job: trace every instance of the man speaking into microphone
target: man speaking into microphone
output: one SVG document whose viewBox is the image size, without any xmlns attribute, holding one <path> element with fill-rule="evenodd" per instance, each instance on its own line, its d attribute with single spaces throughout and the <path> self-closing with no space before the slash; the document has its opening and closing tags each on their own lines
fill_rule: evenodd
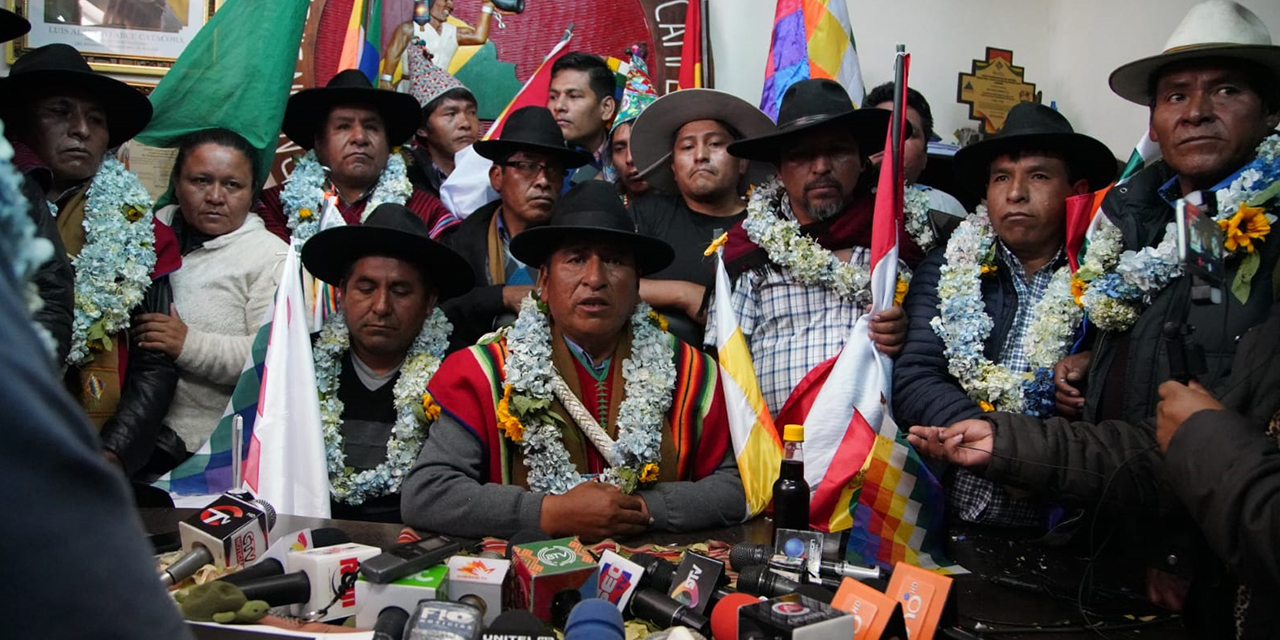
<svg viewBox="0 0 1280 640">
<path fill-rule="evenodd" d="M 634 535 L 650 530 L 682 531 L 734 524 L 745 518 L 746 501 L 729 440 L 725 405 L 714 361 L 665 331 L 663 321 L 639 300 L 639 278 L 670 264 L 674 250 L 663 241 L 638 234 L 610 184 L 592 180 L 574 187 L 560 200 L 549 224 L 522 232 L 511 241 L 511 253 L 524 264 L 539 268 L 536 291 L 525 299 L 515 324 L 477 345 L 450 355 L 432 378 L 428 390 L 443 410 L 402 489 L 402 518 L 409 525 L 460 536 L 508 536 L 521 529 L 540 529 L 554 536 L 579 536 L 587 540 Z"/>
</svg>

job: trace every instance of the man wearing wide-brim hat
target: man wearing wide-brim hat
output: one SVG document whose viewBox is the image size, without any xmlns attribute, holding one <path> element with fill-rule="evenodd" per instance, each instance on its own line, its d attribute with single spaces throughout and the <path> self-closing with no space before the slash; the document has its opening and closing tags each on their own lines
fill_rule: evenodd
<svg viewBox="0 0 1280 640">
<path fill-rule="evenodd" d="M 8 77 L 0 80 L 0 94 L 13 97 L 1 107 L 8 135 L 15 143 L 15 164 L 29 179 L 39 183 L 55 217 L 58 236 L 67 257 L 75 261 L 74 275 L 65 271 L 63 286 L 75 292 L 69 340 L 58 348 L 68 366 L 67 385 L 100 433 L 108 459 L 131 475 L 144 466 L 153 450 L 177 382 L 177 369 L 168 355 L 132 348 L 126 334 L 136 313 L 170 313 L 171 294 L 166 277 L 182 262 L 172 230 L 153 219 L 150 196 L 137 177 L 108 151 L 134 137 L 149 121 L 152 111 L 149 100 L 132 86 L 93 71 L 75 48 L 55 43 L 28 52 L 15 62 Z"/>
<path fill-rule="evenodd" d="M 1161 518 L 1138 516 L 1128 543 L 1148 568 L 1148 596 L 1156 603 L 1182 612 L 1195 637 L 1274 638 L 1278 612 L 1273 508 L 1253 499 L 1271 491 L 1251 463 L 1275 453 L 1273 434 L 1240 445 L 1227 434 L 1223 404 L 1246 418 L 1259 437 L 1280 408 L 1272 349 L 1236 350 L 1239 337 L 1259 333 L 1265 342 L 1273 327 L 1280 242 L 1274 236 L 1280 140 L 1273 131 L 1280 119 L 1280 48 L 1258 16 L 1237 3 L 1214 0 L 1193 6 L 1159 54 L 1120 66 L 1110 77 L 1114 92 L 1150 110 L 1150 135 L 1164 156 L 1106 194 L 1076 285 L 1089 320 L 1103 329 L 1087 354 L 1058 366 L 1059 399 L 1081 404 L 1087 422 L 1047 425 L 1031 417 L 1000 413 L 951 426 L 940 437 L 983 449 L 982 440 L 995 443 L 990 460 L 974 460 L 989 479 L 1046 491 L 1050 497 L 1065 487 L 1094 487 L 1093 492 L 1072 492 L 1074 500 L 1103 500 L 1095 478 L 1117 476 L 1107 501 L 1167 507 L 1175 497 L 1145 487 L 1169 486 L 1188 511 Z M 1174 243 L 1175 204 L 1180 197 L 1198 203 L 1221 227 L 1225 244 L 1219 283 L 1183 274 Z M 1203 390 L 1171 380 L 1173 350 L 1164 327 L 1194 326 L 1188 340 L 1205 351 L 1203 371 L 1192 372 L 1203 388 L 1216 389 L 1221 404 Z M 1192 284 L 1218 286 L 1220 301 L 1206 292 Z M 1066 468 L 1048 481 L 1044 468 Z M 1114 452 L 1133 451 L 1121 464 Z M 1015 446 L 1016 459 L 1003 456 Z"/>
<path fill-rule="evenodd" d="M 868 280 L 874 195 L 860 180 L 870 155 L 883 149 L 890 113 L 879 109 L 856 109 L 842 85 L 828 79 L 808 79 L 793 84 L 783 95 L 776 129 L 732 143 L 728 152 L 742 159 L 772 163 L 778 167 L 777 179 L 753 186 L 744 220 L 730 230 L 723 254 L 733 284 L 732 309 L 748 343 L 767 405 L 780 410 L 799 381 L 817 365 L 837 354 L 871 301 Z M 878 313 L 871 323 L 872 336 L 882 351 L 893 354 L 900 348 L 907 324 L 899 306 Z M 713 327 L 715 308 L 713 304 L 706 326 Z M 708 332 L 707 344 L 714 344 L 714 333 Z"/>
<path fill-rule="evenodd" d="M 435 196 L 411 184 L 402 155 L 391 152 L 410 139 L 418 127 L 421 108 L 411 95 L 375 88 L 361 71 L 350 68 L 335 75 L 325 86 L 302 90 L 288 99 L 282 129 L 284 134 L 307 153 L 293 165 L 287 182 L 263 191 L 258 211 L 269 229 L 288 242 L 291 237 L 304 242 L 318 231 L 331 194 L 336 200 L 336 210 L 348 224 L 359 224 L 379 205 L 389 202 L 405 206 L 424 221 L 435 239 L 457 225 L 458 220 Z"/>
<path fill-rule="evenodd" d="M 746 216 L 744 194 L 750 184 L 765 181 L 775 170 L 770 162 L 739 159 L 728 153 L 727 146 L 739 140 L 773 132 L 774 124 L 761 110 L 730 94 L 710 89 L 689 89 L 671 93 L 657 100 L 637 118 L 632 134 L 632 157 L 655 192 L 630 204 L 631 212 L 640 233 L 660 238 L 676 247 L 676 258 L 673 264 L 641 282 L 641 297 L 670 318 L 672 332 L 691 343 L 701 342 L 704 329 L 706 289 L 714 283 L 714 259 L 703 254 L 711 242 L 739 223 Z"/>
<path fill-rule="evenodd" d="M 475 346 L 451 355 L 433 378 L 429 392 L 442 409 L 427 446 L 404 484 L 402 516 L 407 524 L 462 536 L 491 535 L 507 537 L 521 529 L 539 529 L 553 536 L 580 536 L 585 540 L 632 536 L 651 530 L 688 531 L 740 522 L 745 515 L 745 497 L 728 437 L 726 411 L 713 359 L 664 331 L 662 319 L 639 299 L 639 278 L 669 265 L 674 250 L 663 241 L 637 234 L 612 185 L 592 180 L 566 192 L 549 224 L 525 231 L 514 239 L 511 250 L 519 260 L 538 268 L 538 291 L 524 300 L 516 323 Z"/>
<path fill-rule="evenodd" d="M 427 432 L 438 411 L 426 395 L 426 386 L 444 358 L 451 327 L 437 303 L 470 290 L 473 279 L 469 265 L 453 251 L 431 239 L 425 223 L 403 205 L 385 202 L 372 212 L 362 225 L 339 225 L 316 234 L 303 246 L 301 258 L 309 273 L 341 290 L 343 312 L 328 317 L 313 346 L 332 493 L 331 510 L 334 518 L 399 522 L 399 486 L 426 441 Z"/>
<path fill-rule="evenodd" d="M 1102 142 L 1074 131 L 1067 118 L 1046 105 L 1025 102 L 1012 107 L 1000 134 L 961 149 L 954 159 L 960 186 L 980 196 L 985 205 L 961 222 L 945 246 L 931 252 L 914 273 L 904 304 L 909 324 L 908 338 L 894 368 L 894 416 L 908 425 L 949 425 L 996 409 L 1046 417 L 1053 404 L 1052 366 L 1072 348 L 1081 330 L 1083 314 L 1070 291 L 1071 272 L 1065 251 L 1067 198 L 1108 186 L 1116 171 L 1115 157 Z M 960 521 L 1044 531 L 1049 524 L 1050 507 L 1039 500 L 1016 498 L 1002 487 L 964 469 L 956 469 L 946 480 L 950 512 Z M 1030 379 L 1047 381 L 1040 385 L 1023 384 Z"/>
<path fill-rule="evenodd" d="M 569 148 L 551 112 L 542 107 L 529 106 L 511 112 L 499 138 L 477 142 L 474 146 L 476 153 L 493 162 L 489 170 L 490 185 L 500 196 L 469 215 L 444 242 L 463 256 L 479 276 L 477 288 L 445 305 L 444 309 L 456 326 L 452 343 L 454 349 L 470 346 L 483 335 L 513 321 L 523 299 L 532 289 L 537 276 L 536 267 L 527 265 L 511 253 L 512 239 L 527 230 L 547 223 L 560 196 L 567 170 L 587 164 L 590 158 L 586 152 Z"/>
</svg>

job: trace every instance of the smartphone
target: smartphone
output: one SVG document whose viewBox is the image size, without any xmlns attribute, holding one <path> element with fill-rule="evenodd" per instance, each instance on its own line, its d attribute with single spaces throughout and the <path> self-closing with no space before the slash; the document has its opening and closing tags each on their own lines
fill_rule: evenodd
<svg viewBox="0 0 1280 640">
<path fill-rule="evenodd" d="M 1225 282 L 1225 239 L 1223 231 L 1202 206 L 1179 199 L 1176 209 L 1176 231 L 1179 258 L 1188 274 L 1199 276 L 1215 287 Z"/>
</svg>

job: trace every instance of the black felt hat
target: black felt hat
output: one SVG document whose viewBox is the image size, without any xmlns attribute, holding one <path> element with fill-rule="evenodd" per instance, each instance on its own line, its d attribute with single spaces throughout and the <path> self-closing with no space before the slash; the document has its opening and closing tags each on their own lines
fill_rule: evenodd
<svg viewBox="0 0 1280 640">
<path fill-rule="evenodd" d="M 592 159 L 587 153 L 569 148 L 558 125 L 550 111 L 544 107 L 528 106 L 512 112 L 505 121 L 499 138 L 477 141 L 473 149 L 481 156 L 496 162 L 502 161 L 517 151 L 531 151 L 549 154 L 561 160 L 566 168 L 576 168 L 586 164 Z"/>
<path fill-rule="evenodd" d="M 385 124 L 388 144 L 393 147 L 402 144 L 414 135 L 420 123 L 420 108 L 417 101 L 409 94 L 375 88 L 362 71 L 350 68 L 335 75 L 325 86 L 303 90 L 289 98 L 282 127 L 283 133 L 303 149 L 312 149 L 316 135 L 334 107 L 346 105 L 366 105 L 379 113 Z"/>
<path fill-rule="evenodd" d="M 442 299 L 455 297 L 470 290 L 475 282 L 474 272 L 464 258 L 444 245 L 431 239 L 426 225 L 418 216 L 402 205 L 393 203 L 380 204 L 361 225 L 345 225 L 321 231 L 308 240 L 303 247 L 301 256 L 303 264 L 312 275 L 330 284 L 338 285 L 353 263 L 366 256 L 387 256 L 418 264 L 423 268 Z"/>
<path fill-rule="evenodd" d="M 548 224 L 523 231 L 512 240 L 510 248 L 512 255 L 527 265 L 538 267 L 569 237 L 584 234 L 619 240 L 633 249 L 638 274 L 642 276 L 661 270 L 674 260 L 674 249 L 665 241 L 637 233 L 631 218 L 622 204 L 615 186 L 605 181 L 591 180 L 576 185 L 562 196 Z"/>
<path fill-rule="evenodd" d="M 0 9 L 0 42 L 7 42 L 15 39 L 25 34 L 31 29 L 31 23 L 14 12 L 6 9 Z"/>
<path fill-rule="evenodd" d="M 817 127 L 834 124 L 844 127 L 853 133 L 863 159 L 883 149 L 891 113 L 881 109 L 856 109 L 843 85 L 828 79 L 807 79 L 795 83 L 785 92 L 779 109 L 776 128 L 767 134 L 738 141 L 727 147 L 730 153 L 738 157 L 777 163 L 785 148 L 802 134 Z M 909 122 L 903 136 L 909 138 L 911 131 Z"/>
<path fill-rule="evenodd" d="M 100 104 L 106 115 L 109 138 L 108 147 L 115 147 L 131 139 L 146 127 L 152 116 L 152 106 L 148 98 L 139 91 L 123 82 L 93 71 L 78 51 L 67 44 L 54 43 L 29 51 L 14 62 L 7 78 L 0 79 L 0 94 L 17 103 L 35 96 L 63 92 L 75 89 L 93 97 Z"/>
<path fill-rule="evenodd" d="M 1089 136 L 1075 132 L 1067 119 L 1054 109 L 1038 103 L 1022 102 L 1010 109 L 1001 132 L 989 138 L 965 147 L 956 152 L 953 163 L 957 178 L 961 186 L 983 196 L 991 162 L 1001 155 L 1024 149 L 1032 149 L 1061 153 L 1066 159 L 1074 173 L 1088 180 L 1090 190 L 1098 190 L 1110 183 L 1117 171 L 1116 158 L 1105 144 Z"/>
</svg>

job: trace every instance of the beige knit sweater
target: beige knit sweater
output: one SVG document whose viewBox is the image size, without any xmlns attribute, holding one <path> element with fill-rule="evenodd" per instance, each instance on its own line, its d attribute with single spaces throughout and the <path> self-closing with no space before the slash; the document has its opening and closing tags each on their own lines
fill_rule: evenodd
<svg viewBox="0 0 1280 640">
<path fill-rule="evenodd" d="M 221 418 L 248 357 L 258 329 L 266 320 L 265 315 L 276 290 L 288 245 L 266 229 L 261 218 L 251 212 L 239 229 L 208 241 L 200 248 L 183 257 L 182 267 L 170 276 L 177 312 L 189 329 L 178 360 L 179 380 L 165 423 L 182 437 L 189 451 L 195 452 L 210 435 Z M 179 214 L 176 204 L 157 211 L 156 217 L 168 224 Z"/>
</svg>

